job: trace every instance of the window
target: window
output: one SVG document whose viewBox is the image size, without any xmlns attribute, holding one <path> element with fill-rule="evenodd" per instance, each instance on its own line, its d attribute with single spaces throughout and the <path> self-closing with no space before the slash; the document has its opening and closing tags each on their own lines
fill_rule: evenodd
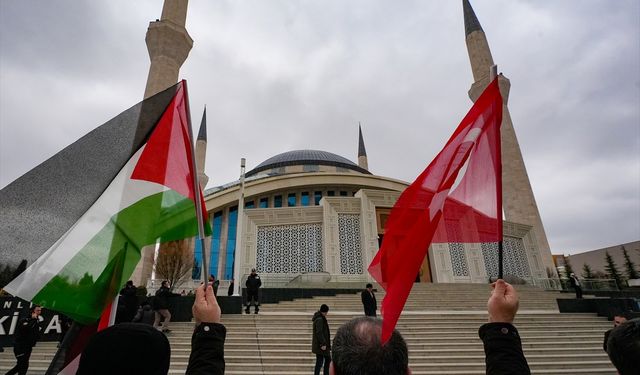
<svg viewBox="0 0 640 375">
<path fill-rule="evenodd" d="M 309 193 L 307 192 L 302 192 L 301 195 L 301 205 L 304 206 L 309 206 Z"/>
<path fill-rule="evenodd" d="M 335 196 L 335 192 L 333 191 L 327 191 L 327 196 Z"/>
<path fill-rule="evenodd" d="M 314 194 L 314 199 L 315 205 L 319 205 L 320 201 L 322 197 L 322 192 L 320 191 L 315 191 Z"/>
<path fill-rule="evenodd" d="M 220 245 L 223 212 L 219 211 L 214 213 L 212 223 L 212 236 L 211 251 L 209 267 L 209 275 L 214 275 L 217 277 L 219 276 L 218 272 Z"/>
<path fill-rule="evenodd" d="M 263 197 L 265 198 L 261 198 L 259 202 L 259 208 L 268 208 L 269 198 L 267 197 Z"/>
<path fill-rule="evenodd" d="M 245 209 L 250 209 L 255 208 L 255 203 L 252 199 L 252 201 L 245 202 Z"/>
<path fill-rule="evenodd" d="M 319 165 L 303 165 L 303 171 L 306 172 L 318 172 L 319 170 Z"/>
<path fill-rule="evenodd" d="M 290 207 L 295 207 L 297 202 L 296 201 L 296 193 L 291 193 L 289 194 L 288 195 L 287 202 L 287 206 Z"/>
<path fill-rule="evenodd" d="M 238 207 L 234 206 L 229 209 L 228 220 L 227 244 L 226 255 L 226 260 L 224 276 L 228 280 L 233 278 L 234 263 L 236 242 L 237 223 L 238 215 Z"/>
<path fill-rule="evenodd" d="M 345 197 L 349 195 L 348 194 L 346 191 L 340 191 L 340 195 L 341 197 Z"/>
<path fill-rule="evenodd" d="M 282 207 L 282 197 L 281 195 L 278 195 L 274 196 L 274 208 L 275 206 L 277 208 Z"/>
</svg>

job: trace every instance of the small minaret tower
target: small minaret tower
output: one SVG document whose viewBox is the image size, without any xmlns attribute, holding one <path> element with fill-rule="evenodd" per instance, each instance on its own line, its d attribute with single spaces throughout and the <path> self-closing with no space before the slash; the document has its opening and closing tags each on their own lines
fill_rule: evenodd
<svg viewBox="0 0 640 375">
<path fill-rule="evenodd" d="M 205 165 L 206 153 L 207 141 L 206 118 L 206 107 L 204 108 L 202 119 L 197 138 L 195 150 L 196 163 L 196 167 L 198 176 L 199 183 L 202 191 L 204 191 L 207 184 L 209 180 L 208 176 L 204 173 Z"/>
<path fill-rule="evenodd" d="M 358 165 L 362 168 L 368 171 L 368 161 L 364 142 L 360 122 L 359 125 L 359 134 L 358 155 Z"/>
<path fill-rule="evenodd" d="M 145 38 L 151 62 L 144 97 L 147 98 L 177 83 L 180 68 L 186 59 L 193 45 L 193 41 L 185 28 L 188 0 L 164 0 L 161 18 L 150 23 Z"/>
<path fill-rule="evenodd" d="M 507 105 L 510 86 L 510 81 L 500 73 L 498 78 L 500 90 L 503 97 L 503 120 L 501 126 L 501 140 L 503 172 L 502 180 L 503 184 L 503 207 L 506 220 L 532 226 L 544 266 L 552 270 L 555 269 L 549 245 L 523 159 Z M 494 64 L 490 49 L 484 32 L 468 0 L 463 0 L 466 44 L 473 74 L 474 81 L 468 93 L 474 103 L 489 83 L 489 70 Z"/>
</svg>

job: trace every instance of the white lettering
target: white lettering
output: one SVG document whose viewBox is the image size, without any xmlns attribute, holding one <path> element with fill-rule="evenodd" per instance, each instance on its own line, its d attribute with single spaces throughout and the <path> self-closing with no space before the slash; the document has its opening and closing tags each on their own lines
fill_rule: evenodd
<svg viewBox="0 0 640 375">
<path fill-rule="evenodd" d="M 58 315 L 54 315 L 47 326 L 44 331 L 44 334 L 48 334 L 51 330 L 55 330 L 58 334 L 62 332 L 62 330 L 60 322 L 59 317 Z"/>
<path fill-rule="evenodd" d="M 12 301 L 5 301 L 4 304 L 3 308 L 6 309 L 10 309 L 11 307 Z"/>
<path fill-rule="evenodd" d="M 22 303 L 21 301 L 18 301 L 16 309 L 17 307 L 17 309 L 21 309 L 23 308 Z"/>
<path fill-rule="evenodd" d="M 4 329 L 4 321 L 8 319 L 10 317 L 8 316 L 2 316 L 4 317 L 0 317 L 0 335 L 6 335 L 6 333 Z"/>
<path fill-rule="evenodd" d="M 11 322 L 10 328 L 9 331 L 9 335 L 13 335 L 14 334 L 18 319 L 19 313 L 20 312 L 14 312 Z"/>
</svg>

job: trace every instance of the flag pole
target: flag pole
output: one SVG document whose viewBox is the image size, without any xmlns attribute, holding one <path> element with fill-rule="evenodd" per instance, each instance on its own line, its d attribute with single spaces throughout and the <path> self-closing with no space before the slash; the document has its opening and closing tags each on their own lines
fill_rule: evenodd
<svg viewBox="0 0 640 375">
<path fill-rule="evenodd" d="M 191 165 L 193 180 L 194 203 L 196 210 L 196 214 L 198 225 L 198 240 L 200 244 L 202 252 L 202 280 L 205 284 L 208 280 L 207 275 L 207 263 L 205 253 L 204 228 L 203 221 L 204 223 L 202 208 L 200 203 L 201 201 L 200 188 L 195 159 L 195 151 L 193 139 L 193 133 L 190 112 L 186 80 L 182 80 L 185 98 L 187 122 L 189 139 L 189 144 L 191 152 Z"/>
<path fill-rule="evenodd" d="M 498 236 L 498 279 L 503 279 L 503 247 L 502 214 L 502 187 L 501 183 L 502 167 L 502 158 L 500 154 L 500 159 L 499 168 L 500 168 L 498 176 L 500 176 L 500 182 L 499 187 L 500 188 L 496 189 L 498 206 L 497 215 L 499 231 Z M 496 79 L 497 75 L 497 65 L 493 64 L 489 69 L 489 83 Z M 500 145 L 501 139 L 497 139 L 497 144 Z"/>
</svg>

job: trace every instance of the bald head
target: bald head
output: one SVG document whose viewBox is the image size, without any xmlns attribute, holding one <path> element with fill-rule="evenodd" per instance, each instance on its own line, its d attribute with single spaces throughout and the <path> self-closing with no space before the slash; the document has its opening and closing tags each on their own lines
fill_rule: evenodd
<svg viewBox="0 0 640 375">
<path fill-rule="evenodd" d="M 347 322 L 338 329 L 333 342 L 331 367 L 333 375 L 375 375 L 379 374 L 392 375 L 402 375 L 411 374 L 408 365 L 408 351 L 406 343 L 400 334 L 395 329 L 390 339 L 384 346 L 380 345 L 381 340 L 382 320 L 370 317 L 359 317 Z"/>
</svg>

